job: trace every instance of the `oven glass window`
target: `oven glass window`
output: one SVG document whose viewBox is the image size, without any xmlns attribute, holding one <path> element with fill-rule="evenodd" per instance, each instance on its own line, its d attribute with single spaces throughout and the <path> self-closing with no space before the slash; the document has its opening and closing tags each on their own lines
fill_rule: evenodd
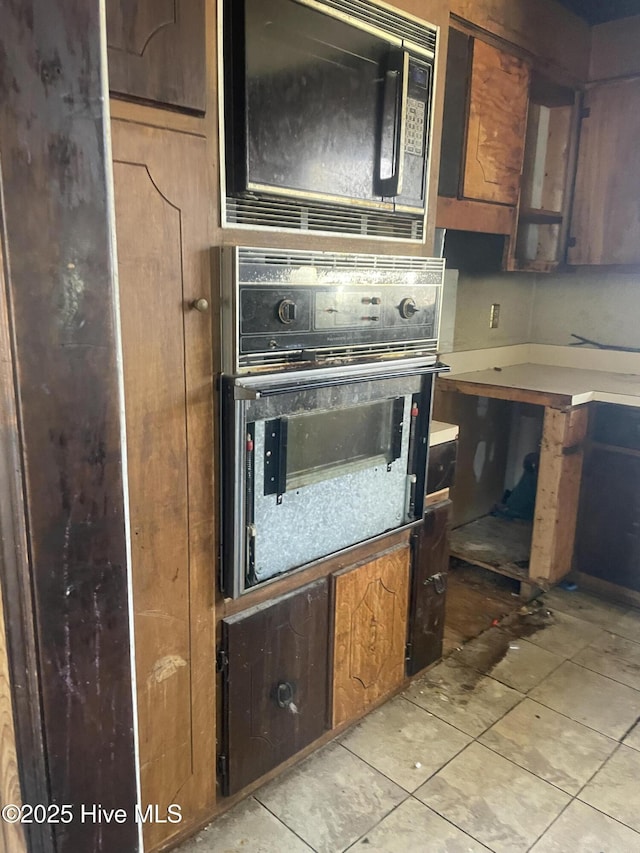
<svg viewBox="0 0 640 853">
<path fill-rule="evenodd" d="M 286 491 L 377 465 L 388 465 L 400 455 L 404 398 L 400 397 L 347 408 L 316 411 L 286 418 Z"/>
</svg>

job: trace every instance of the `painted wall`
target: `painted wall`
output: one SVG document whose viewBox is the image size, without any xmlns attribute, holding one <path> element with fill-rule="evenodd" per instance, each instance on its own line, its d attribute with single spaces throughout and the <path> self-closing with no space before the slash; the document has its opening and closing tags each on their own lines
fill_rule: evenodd
<svg viewBox="0 0 640 853">
<path fill-rule="evenodd" d="M 631 274 L 609 273 L 581 268 L 577 273 L 548 276 L 536 276 L 530 342 L 559 345 L 569 344 L 572 333 L 609 344 L 640 348 L 640 273 Z"/>
<path fill-rule="evenodd" d="M 569 345 L 572 333 L 609 344 L 640 348 L 640 273 L 609 273 L 596 269 L 580 268 L 578 272 L 554 275 L 504 274 L 476 276 L 460 273 L 458 278 L 453 329 L 453 351 L 463 351 L 531 342 L 558 345 Z M 500 303 L 500 323 L 497 329 L 489 329 L 489 315 L 492 302 Z"/>
<path fill-rule="evenodd" d="M 458 280 L 456 306 L 456 317 L 454 333 L 454 351 L 471 350 L 530 342 L 533 303 L 535 290 L 535 276 L 520 273 L 477 276 L 460 273 Z M 491 303 L 500 303 L 500 319 L 498 329 L 489 329 Z"/>
</svg>

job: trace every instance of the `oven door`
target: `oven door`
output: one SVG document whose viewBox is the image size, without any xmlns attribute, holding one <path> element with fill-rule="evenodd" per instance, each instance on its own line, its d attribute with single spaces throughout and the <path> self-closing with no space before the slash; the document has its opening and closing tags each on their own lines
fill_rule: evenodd
<svg viewBox="0 0 640 853">
<path fill-rule="evenodd" d="M 414 522 L 422 517 L 424 496 L 433 367 L 401 376 L 363 377 L 338 384 L 322 380 L 317 371 L 310 377 L 272 377 L 273 386 L 257 385 L 250 379 L 223 378 L 223 521 L 222 587 L 225 595 L 236 597 L 251 588 L 349 547 Z"/>
</svg>

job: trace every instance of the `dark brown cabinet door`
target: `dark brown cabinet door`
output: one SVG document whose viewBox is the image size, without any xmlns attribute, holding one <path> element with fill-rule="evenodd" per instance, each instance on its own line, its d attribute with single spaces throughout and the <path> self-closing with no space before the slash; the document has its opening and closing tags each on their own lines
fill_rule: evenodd
<svg viewBox="0 0 640 853">
<path fill-rule="evenodd" d="M 106 0 L 109 77 L 110 91 L 115 94 L 204 113 L 206 103 L 205 0 Z"/>
<path fill-rule="evenodd" d="M 584 468 L 578 519 L 575 556 L 575 568 L 579 571 L 627 588 L 640 591 L 640 455 L 595 447 L 588 454 Z"/>
<path fill-rule="evenodd" d="M 426 513 L 423 525 L 415 535 L 412 574 L 412 593 L 409 622 L 408 641 L 407 674 L 411 676 L 438 660 L 442 657 L 449 550 L 449 501 Z"/>
<path fill-rule="evenodd" d="M 453 486 L 457 455 L 457 441 L 455 440 L 434 446 L 429 449 L 429 453 L 427 477 L 427 494 L 431 494 Z"/>
<path fill-rule="evenodd" d="M 328 661 L 328 582 L 324 578 L 295 592 L 222 621 L 223 677 L 223 744 L 219 762 L 224 795 L 233 794 L 288 758 L 320 736 L 327 727 Z"/>
<path fill-rule="evenodd" d="M 599 265 L 640 263 L 640 212 L 638 201 L 640 194 L 640 146 L 637 141 L 640 131 L 640 79 L 634 78 L 602 83 L 586 91 L 580 133 L 579 152 L 571 224 L 571 241 L 568 253 L 568 262 L 572 264 Z"/>
</svg>

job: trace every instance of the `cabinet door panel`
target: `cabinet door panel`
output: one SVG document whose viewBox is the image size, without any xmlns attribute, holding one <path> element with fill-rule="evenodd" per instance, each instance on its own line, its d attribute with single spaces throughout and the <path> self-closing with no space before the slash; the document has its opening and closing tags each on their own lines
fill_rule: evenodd
<svg viewBox="0 0 640 853">
<path fill-rule="evenodd" d="M 585 463 L 578 519 L 575 559 L 575 568 L 579 571 L 640 592 L 640 457 L 595 447 L 590 452 Z"/>
<path fill-rule="evenodd" d="M 529 68 L 523 61 L 479 40 L 474 40 L 471 88 L 463 193 L 465 198 L 513 205 L 517 204 L 522 170 L 528 101 Z"/>
<path fill-rule="evenodd" d="M 450 502 L 426 513 L 423 525 L 416 534 L 412 572 L 412 596 L 408 636 L 410 653 L 407 663 L 407 675 L 413 675 L 438 660 L 442 657 L 448 565 L 449 561 L 449 516 Z"/>
<path fill-rule="evenodd" d="M 585 96 L 585 108 L 589 111 L 581 125 L 578 162 L 571 228 L 571 238 L 568 259 L 571 264 L 621 264 L 640 263 L 640 130 L 640 79 L 635 79 L 603 84 L 588 90 Z"/>
<path fill-rule="evenodd" d="M 128 477 L 132 541 L 131 549 L 142 798 L 144 803 L 157 803 L 162 810 L 178 797 L 186 819 L 197 821 L 214 803 L 215 720 L 213 647 L 214 531 L 211 437 L 213 430 L 212 366 L 210 318 L 188 307 L 193 298 L 211 298 L 208 257 L 210 242 L 206 140 L 118 121 L 113 123 L 114 178 L 127 438 Z M 148 822 L 144 828 L 146 846 L 154 847 L 186 826 Z"/>
<path fill-rule="evenodd" d="M 457 450 L 458 442 L 456 440 L 433 446 L 429 450 L 428 466 L 427 475 L 427 494 L 431 494 L 453 486 L 457 455 Z"/>
<path fill-rule="evenodd" d="M 201 112 L 205 111 L 206 89 L 205 35 L 205 0 L 106 0 L 109 84 L 113 93 Z"/>
<path fill-rule="evenodd" d="M 229 659 L 223 697 L 225 727 L 223 751 L 226 757 L 227 774 L 223 776 L 224 794 L 233 794 L 294 754 L 321 735 L 327 726 L 328 582 L 323 579 L 291 594 L 223 620 L 223 646 Z"/>
<path fill-rule="evenodd" d="M 406 644 L 410 546 L 403 546 L 372 561 L 334 576 L 335 619 L 334 642 L 333 725 L 337 725 L 358 715 L 370 705 L 403 682 Z"/>
</svg>

